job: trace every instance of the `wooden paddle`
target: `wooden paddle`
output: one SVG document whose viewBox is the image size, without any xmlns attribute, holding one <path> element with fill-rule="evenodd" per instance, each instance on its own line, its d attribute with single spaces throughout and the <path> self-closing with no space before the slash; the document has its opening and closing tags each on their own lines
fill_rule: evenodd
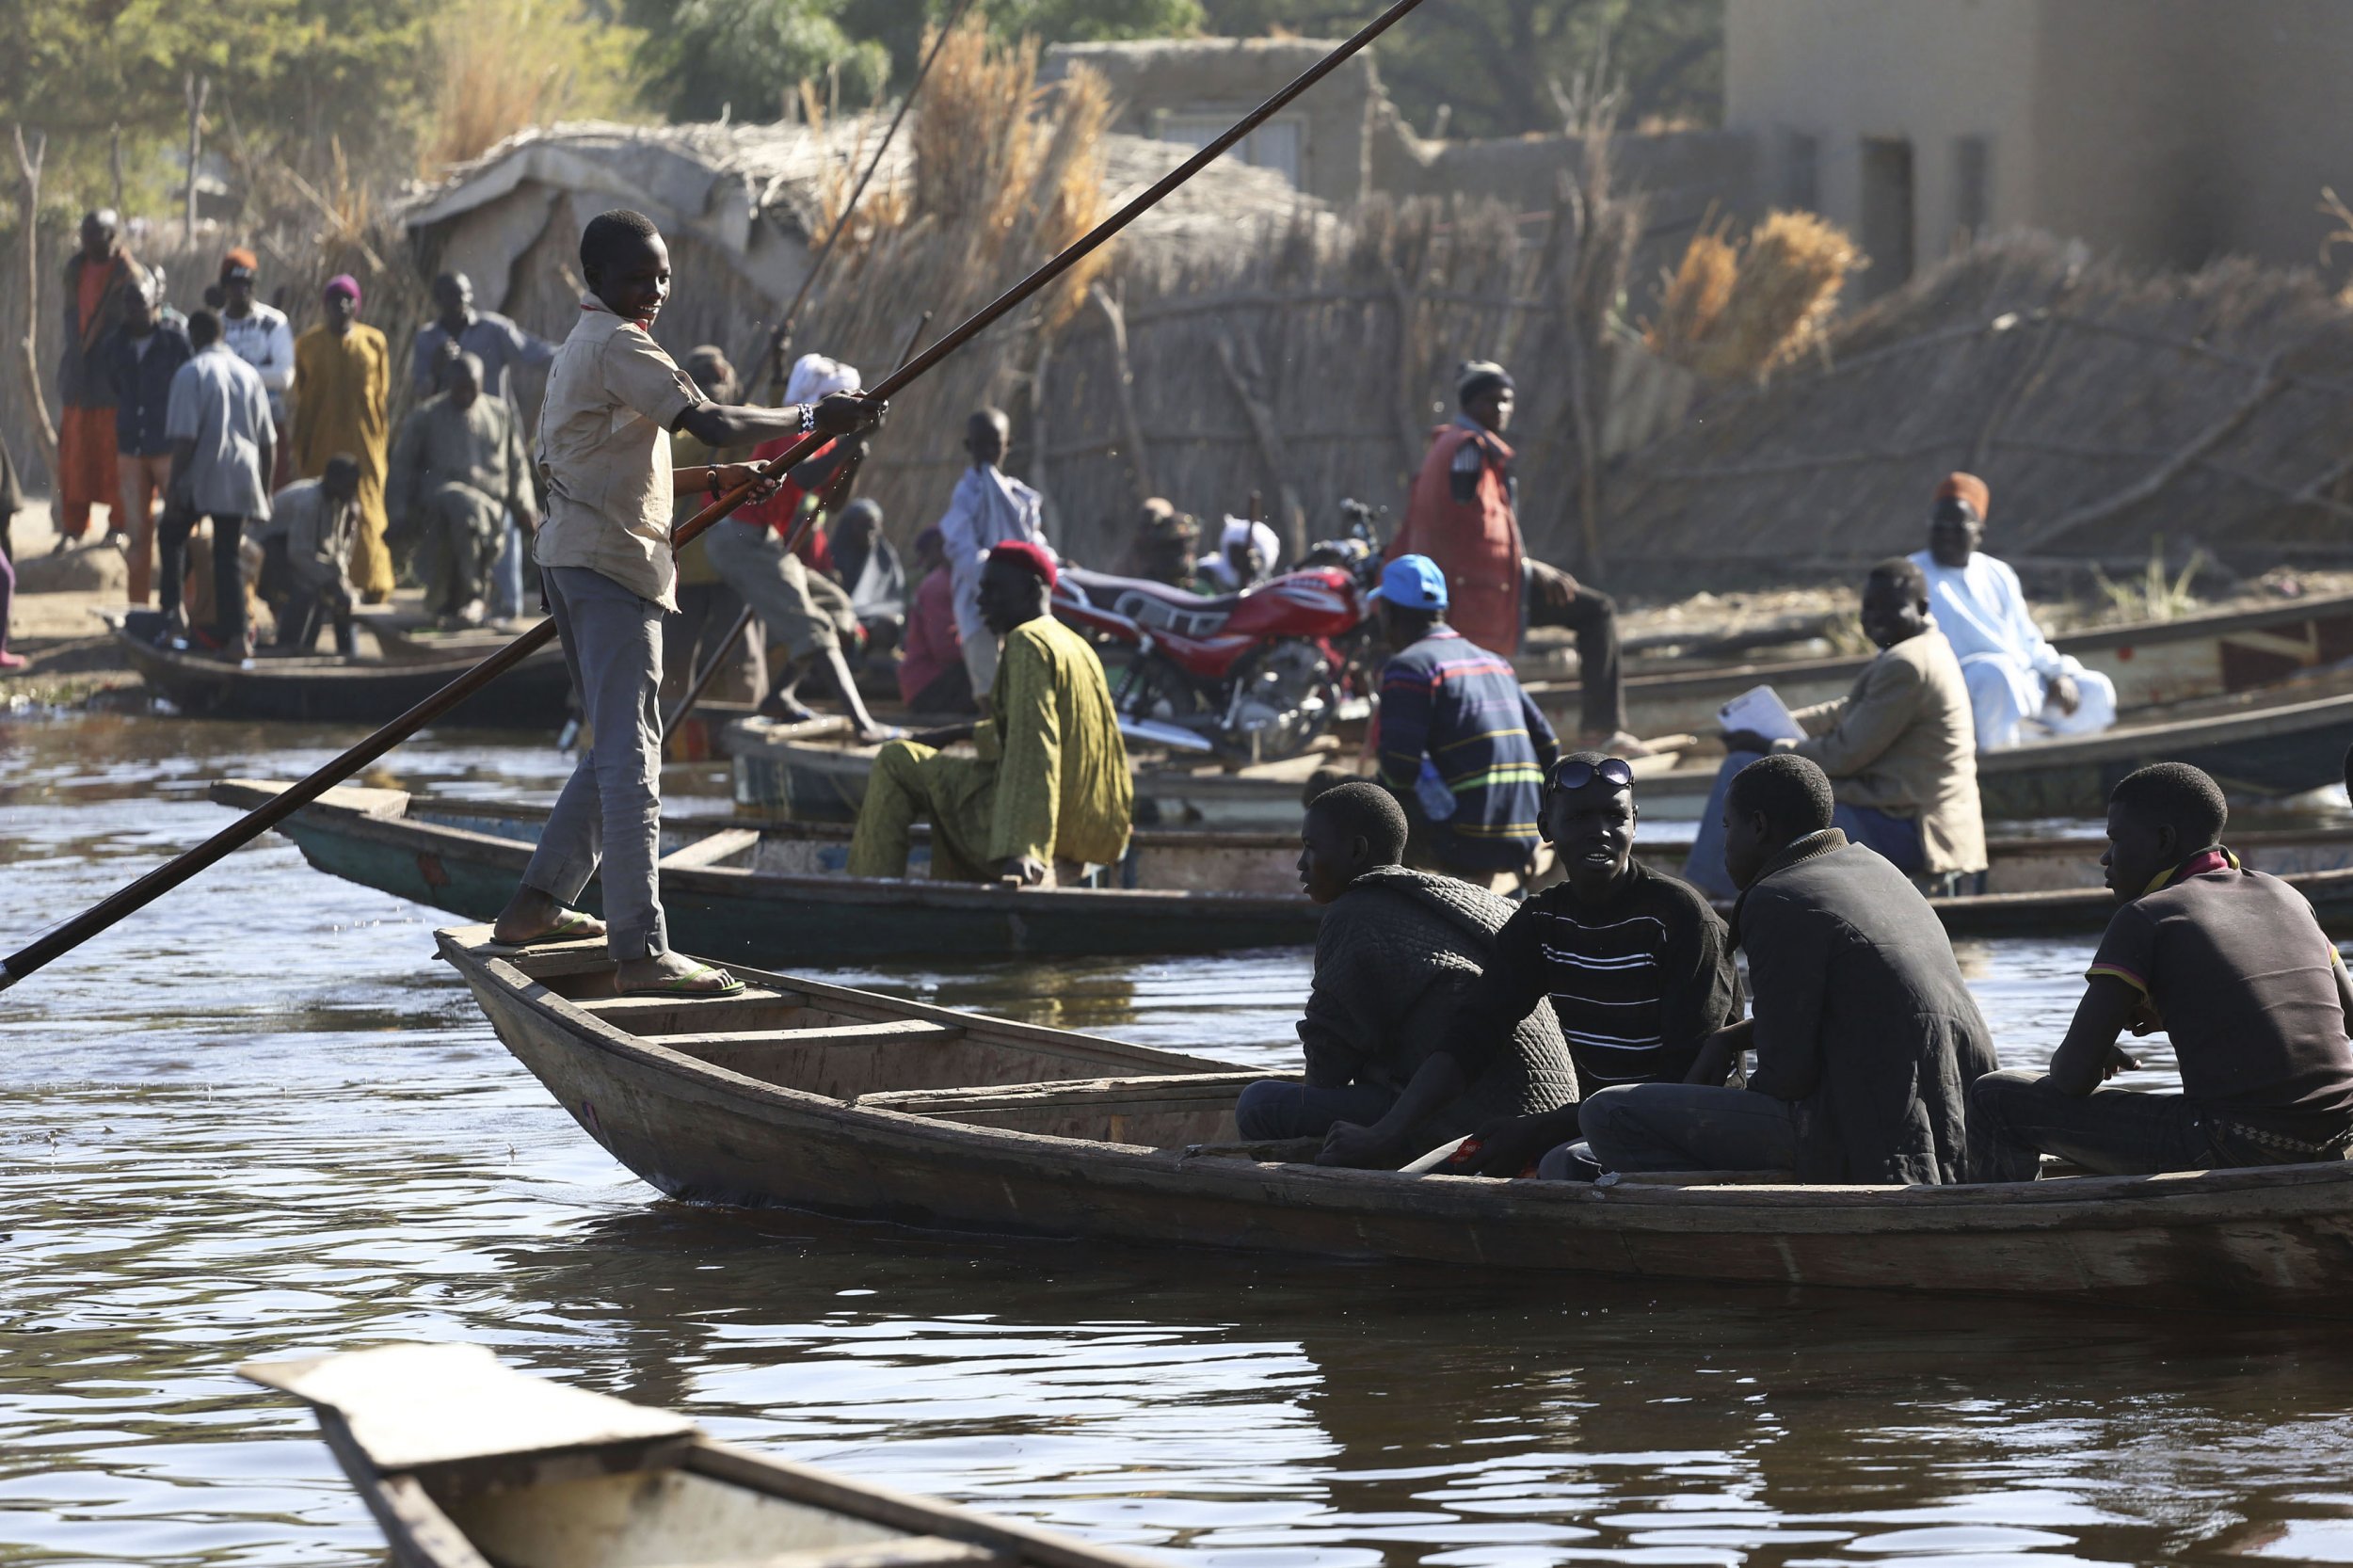
<svg viewBox="0 0 2353 1568">
<path fill-rule="evenodd" d="M 667 715 L 661 732 L 665 743 L 700 700 L 741 639 L 745 635 L 755 612 L 747 602 L 703 666 L 696 673 L 679 705 Z M 837 512 L 856 480 L 864 454 L 849 459 L 814 505 L 803 514 L 785 541 L 784 550 L 788 555 L 798 549 L 821 512 L 830 514 Z M 903 367 L 914 353 L 935 312 L 922 312 L 898 362 Z"/>
<path fill-rule="evenodd" d="M 529 657 L 555 635 L 552 618 L 542 621 L 469 671 L 274 798 L 195 847 L 30 941 L 0 963 L 2 991 L 208 868 L 349 777 Z M 1223 134 L 864 394 L 868 402 L 881 406 L 1095 251 L 1412 11 L 1423 0 L 1395 0 L 1385 10 Z M 808 458 L 833 437 L 812 431 L 764 466 L 759 477 L 730 490 L 672 532 L 673 549 L 696 537 L 752 496 L 754 488 Z"/>
</svg>

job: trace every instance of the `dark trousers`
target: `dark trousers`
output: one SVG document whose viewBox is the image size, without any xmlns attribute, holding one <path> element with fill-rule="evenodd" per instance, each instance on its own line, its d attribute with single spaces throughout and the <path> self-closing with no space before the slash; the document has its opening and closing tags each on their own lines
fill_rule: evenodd
<svg viewBox="0 0 2353 1568">
<path fill-rule="evenodd" d="M 357 653 L 353 600 L 341 584 L 329 584 L 312 591 L 296 584 L 290 589 L 278 645 L 306 652 L 314 650 L 319 631 L 332 622 L 336 653 L 348 657 Z"/>
<path fill-rule="evenodd" d="M 2051 1154 L 2100 1174 L 2137 1175 L 2300 1162 L 2341 1158 L 2343 1152 L 2300 1145 L 2232 1124 L 2185 1096 L 2102 1087 L 2086 1096 L 2067 1095 L 2041 1073 L 2013 1069 L 1987 1074 L 1971 1085 L 1967 1119 L 1972 1181 L 2034 1180 L 2041 1154 Z"/>
<path fill-rule="evenodd" d="M 1557 609 L 1545 604 L 1532 581 L 1523 590 L 1530 626 L 1560 626 L 1575 632 L 1580 669 L 1581 729 L 1591 735 L 1612 735 L 1625 728 L 1622 657 L 1614 600 L 1580 582 L 1568 604 Z"/>
<path fill-rule="evenodd" d="M 1595 1160 L 1608 1171 L 1788 1170 L 1796 1164 L 1796 1109 L 1788 1102 L 1751 1090 L 1675 1083 L 1645 1083 L 1602 1088 L 1580 1103 L 1579 1127 Z"/>
<path fill-rule="evenodd" d="M 1340 1120 L 1366 1126 L 1379 1121 L 1398 1097 L 1393 1091 L 1373 1086 L 1355 1085 L 1336 1089 L 1321 1089 L 1295 1082 L 1261 1081 L 1245 1087 L 1236 1106 L 1237 1124 L 1243 1139 L 1256 1142 L 1321 1137 Z"/>
<path fill-rule="evenodd" d="M 247 603 L 240 554 L 245 519 L 236 515 L 211 515 L 216 617 L 214 631 L 222 650 L 242 658 L 247 629 Z M 186 546 L 200 515 L 168 508 L 158 524 L 160 609 L 168 620 L 180 609 L 186 570 Z"/>
</svg>

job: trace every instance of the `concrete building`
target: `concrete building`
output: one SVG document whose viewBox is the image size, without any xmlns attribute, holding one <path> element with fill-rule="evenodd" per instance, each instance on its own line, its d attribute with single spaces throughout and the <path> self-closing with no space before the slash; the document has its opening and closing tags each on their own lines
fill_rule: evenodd
<svg viewBox="0 0 2353 1568">
<path fill-rule="evenodd" d="M 1753 139 L 1758 204 L 1810 208 L 1849 228 L 1874 260 L 1863 292 L 1882 293 L 1978 230 L 2039 227 L 2142 264 L 2193 267 L 2228 252 L 2282 264 L 2311 264 L 2330 225 L 2314 212 L 2324 185 L 2353 192 L 2353 122 L 2340 109 L 2346 80 L 2353 79 L 2353 5 L 2340 0 L 1726 0 L 1726 128 Z"/>
</svg>

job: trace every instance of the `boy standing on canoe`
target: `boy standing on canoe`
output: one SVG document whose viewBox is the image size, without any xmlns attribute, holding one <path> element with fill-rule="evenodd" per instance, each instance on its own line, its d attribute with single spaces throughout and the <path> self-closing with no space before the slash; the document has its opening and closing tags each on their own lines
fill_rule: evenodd
<svg viewBox="0 0 2353 1568">
<path fill-rule="evenodd" d="M 538 460 L 546 484 L 547 514 L 536 550 L 547 599 L 593 740 L 559 797 L 519 889 L 492 929 L 503 943 L 604 936 L 622 994 L 718 994 L 741 988 L 731 975 L 669 952 L 657 880 L 660 808 L 662 617 L 676 608 L 669 530 L 675 495 L 696 490 L 716 496 L 757 476 L 757 469 L 740 464 L 672 471 L 669 436 L 683 429 L 712 448 L 816 431 L 846 436 L 875 422 L 880 407 L 840 393 L 812 406 L 772 408 L 712 404 L 649 334 L 671 288 L 670 257 L 655 224 L 636 212 L 610 211 L 590 221 L 581 241 L 582 316 L 552 362 L 540 423 Z M 605 923 L 568 908 L 600 867 Z"/>
<path fill-rule="evenodd" d="M 2009 1070 L 1979 1080 L 1969 1097 L 1974 1175 L 1980 1180 L 2034 1180 L 2044 1152 L 2100 1173 L 2122 1175 L 2344 1160 L 2353 1144 L 2353 1047 L 2345 1032 L 2353 979 L 2301 893 L 2277 877 L 2244 869 L 2220 841 L 2228 807 L 2213 778 L 2185 763 L 2157 763 L 2125 777 L 2111 794 L 2104 867 L 2120 904 L 2089 968 L 2086 992 L 2046 1074 Z M 2125 1029 L 2141 1035 L 2160 1028 L 2169 1034 L 2185 1092 L 2153 1095 L 2103 1086 L 2107 1079 L 2137 1064 L 2115 1043 Z"/>
</svg>

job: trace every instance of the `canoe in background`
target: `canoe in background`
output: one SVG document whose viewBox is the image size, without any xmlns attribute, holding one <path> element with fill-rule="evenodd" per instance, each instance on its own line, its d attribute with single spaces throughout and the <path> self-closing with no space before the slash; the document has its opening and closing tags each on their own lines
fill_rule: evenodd
<svg viewBox="0 0 2353 1568">
<path fill-rule="evenodd" d="M 1588 1184 L 1346 1171 L 1293 1162 L 1312 1150 L 1236 1143 L 1232 1109 L 1243 1086 L 1271 1074 L 1091 1036 L 966 1014 L 779 974 L 737 968 L 748 990 L 726 999 L 617 999 L 600 942 L 498 952 L 479 927 L 439 932 L 439 951 L 471 987 L 502 1041 L 599 1144 L 659 1192 L 684 1202 L 798 1208 L 933 1229 L 1266 1252 L 1298 1269 L 1313 1258 L 1432 1264 L 1460 1269 L 2048 1296 L 2137 1306 L 2345 1314 L 2353 1284 L 2353 1161 L 2137 1177 L 2076 1176 L 2028 1183 L 1939 1187 L 1791 1186 L 1769 1174 L 1690 1173 Z"/>
<path fill-rule="evenodd" d="M 2055 638 L 2055 646 L 2116 681 L 2120 710 L 2137 710 L 2261 689 L 2353 659 L 2353 593 L 2285 600 L 2250 609 L 2224 609 L 2161 622 L 2143 622 L 2090 630 Z M 1792 709 L 1844 696 L 1867 661 L 1867 656 L 1835 656 L 1779 662 L 1759 661 L 1626 677 L 1627 725 L 1638 733 L 1716 733 L 1716 712 L 1725 701 L 1758 684 L 1771 684 Z M 1537 680 L 1526 687 L 1555 723 L 1577 727 L 1580 688 L 1573 681 Z"/>
<path fill-rule="evenodd" d="M 852 878 L 841 872 L 847 835 L 790 824 L 739 825 L 724 818 L 672 817 L 664 823 L 661 890 L 671 938 L 680 949 L 745 962 L 812 964 L 953 954 L 961 959 L 1208 952 L 1313 943 L 1321 912 L 1297 889 L 1295 838 L 1287 856 L 1270 856 L 1264 840 L 1236 844 L 1210 834 L 1140 835 L 1134 861 L 1106 873 L 1107 887 L 1029 889 L 928 879 Z M 422 799 L 399 790 L 342 787 L 278 824 L 314 868 L 402 898 L 478 920 L 492 919 L 511 897 L 544 824 L 545 811 Z M 213 785 L 212 800 L 249 810 L 287 787 L 276 781 L 230 780 Z M 592 881 L 581 906 L 600 914 L 600 890 Z"/>
<path fill-rule="evenodd" d="M 311 1404 L 327 1445 L 383 1531 L 396 1568 L 1147 1568 L 1154 1560 L 714 1442 L 685 1417 L 508 1370 L 483 1346 L 403 1344 L 296 1361 L 243 1364 L 240 1375 Z"/>
<path fill-rule="evenodd" d="M 315 655 L 263 655 L 240 664 L 153 646 L 163 619 L 156 610 L 131 610 L 104 617 L 119 649 L 146 684 L 185 713 L 240 718 L 377 726 L 397 717 L 472 667 L 488 650 L 426 659 L 371 660 Z M 441 726 L 557 730 L 567 719 L 569 679 L 560 648 L 551 643 L 438 720 Z"/>
</svg>

